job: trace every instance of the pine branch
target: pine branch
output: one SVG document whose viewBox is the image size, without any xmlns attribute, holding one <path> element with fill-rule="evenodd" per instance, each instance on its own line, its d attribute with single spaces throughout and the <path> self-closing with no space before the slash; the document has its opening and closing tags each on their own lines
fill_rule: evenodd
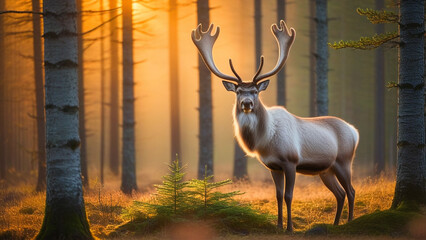
<svg viewBox="0 0 426 240">
<path fill-rule="evenodd" d="M 374 49 L 390 41 L 399 37 L 399 34 L 396 32 L 387 32 L 389 33 L 379 34 L 381 35 L 376 34 L 372 37 L 362 37 L 357 41 L 344 41 L 342 40 L 338 42 L 330 43 L 328 44 L 331 48 L 336 49 L 349 48 L 365 50 L 369 50 Z"/>
<path fill-rule="evenodd" d="M 358 8 L 356 10 L 359 15 L 366 16 L 369 21 L 374 24 L 385 23 L 398 23 L 399 18 L 397 13 L 396 15 L 396 13 L 383 10 L 364 9 Z"/>
</svg>

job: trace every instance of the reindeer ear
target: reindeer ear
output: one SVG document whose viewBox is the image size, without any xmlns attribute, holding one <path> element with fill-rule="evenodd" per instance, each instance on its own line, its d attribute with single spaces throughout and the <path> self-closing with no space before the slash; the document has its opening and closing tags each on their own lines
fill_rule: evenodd
<svg viewBox="0 0 426 240">
<path fill-rule="evenodd" d="M 259 92 L 262 91 L 266 90 L 269 84 L 269 81 L 271 80 L 267 80 L 262 82 L 257 85 Z"/>
<path fill-rule="evenodd" d="M 227 91 L 231 91 L 235 92 L 237 87 L 237 85 L 233 83 L 225 81 L 222 81 L 223 84 Z"/>
</svg>

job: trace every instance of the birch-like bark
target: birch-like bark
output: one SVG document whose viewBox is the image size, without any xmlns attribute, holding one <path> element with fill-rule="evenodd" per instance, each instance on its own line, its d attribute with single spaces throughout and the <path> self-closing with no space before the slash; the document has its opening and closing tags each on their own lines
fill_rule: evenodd
<svg viewBox="0 0 426 240">
<path fill-rule="evenodd" d="M 46 134 L 45 130 L 44 95 L 44 82 L 42 70 L 42 49 L 41 26 L 41 16 L 38 14 L 33 14 L 33 38 L 34 70 L 35 89 L 36 105 L 36 112 L 37 140 L 38 146 L 37 150 L 38 172 L 38 178 L 36 187 L 36 191 L 40 192 L 45 190 L 46 186 L 46 154 L 45 150 Z M 40 0 L 32 0 L 32 8 L 33 12 L 40 12 Z"/>
<path fill-rule="evenodd" d="M 171 162 L 175 161 L 177 154 L 180 160 L 181 158 L 180 129 L 180 125 L 179 90 L 178 67 L 178 37 L 177 39 L 178 27 L 177 2 L 176 0 L 169 0 L 169 55 L 170 77 L 170 105 L 171 113 L 170 117 L 171 129 L 171 156 L 170 160 Z"/>
<path fill-rule="evenodd" d="M 318 116 L 324 116 L 328 115 L 328 31 L 327 8 L 327 0 L 316 0 L 316 52 L 317 50 L 316 59 L 316 103 L 317 107 L 316 108 Z"/>
<path fill-rule="evenodd" d="M 76 0 L 77 6 L 78 15 L 77 20 L 77 32 L 79 33 L 77 38 L 78 44 L 78 77 L 79 89 L 78 87 L 79 93 L 79 132 L 81 144 L 81 160 L 80 158 L 81 164 L 81 173 L 83 182 L 83 186 L 88 187 L 89 183 L 87 164 L 86 136 L 85 115 L 85 102 L 84 79 L 84 60 L 83 56 L 84 52 L 83 50 L 84 46 L 83 47 L 82 23 L 83 19 L 82 10 L 82 0 Z"/>
<path fill-rule="evenodd" d="M 383 47 L 376 48 L 375 57 L 375 108 L 374 115 L 375 113 L 374 132 L 374 174 L 378 176 L 384 171 L 385 167 L 385 97 L 384 93 L 385 89 L 385 62 L 384 51 Z M 381 10 L 385 7 L 384 0 L 375 0 L 375 7 L 377 10 Z M 376 24 L 376 33 L 380 34 L 385 33 L 384 24 Z"/>
<path fill-rule="evenodd" d="M 132 0 L 122 0 L 123 22 L 123 111 L 123 126 L 122 171 L 122 177 L 121 190 L 126 194 L 132 194 L 133 189 L 137 191 L 135 163 L 135 136 L 134 129 L 135 125 L 134 112 L 134 91 L 133 68 L 133 35 L 132 12 Z"/>
<path fill-rule="evenodd" d="M 277 74 L 277 105 L 281 106 L 285 106 L 286 104 L 286 67 L 284 66 Z M 286 20 L 286 1 L 284 0 L 277 0 L 277 24 L 282 20 Z"/>
<path fill-rule="evenodd" d="M 114 175 L 118 175 L 119 171 L 119 93 L 119 73 L 118 68 L 119 64 L 118 53 L 118 32 L 117 19 L 110 22 L 110 30 L 111 34 L 110 43 L 110 106 L 110 129 L 109 154 L 109 167 L 111 171 Z M 109 0 L 109 8 L 114 10 L 117 6 L 117 0 Z M 114 17 L 118 14 L 117 11 L 110 11 L 110 19 Z"/>
<path fill-rule="evenodd" d="M 399 30 L 401 43 L 399 50 L 399 81 L 398 86 L 399 90 L 398 115 L 398 149 L 397 178 L 394 197 L 392 205 L 393 209 L 406 202 L 421 204 L 426 204 L 426 165 L 424 151 L 425 138 L 424 119 L 424 10 L 424 0 L 401 0 L 400 5 L 400 19 Z"/>
<path fill-rule="evenodd" d="M 209 176 L 214 174 L 213 149 L 213 125 L 212 120 L 213 116 L 212 111 L 212 93 L 211 74 L 205 65 L 201 57 L 197 53 L 198 57 L 199 81 L 199 152 L 198 175 L 198 179 L 202 179 L 205 176 Z M 197 13 L 198 23 L 201 23 L 204 31 L 208 29 L 210 22 L 209 9 L 209 0 L 197 0 Z"/>
<path fill-rule="evenodd" d="M 80 162 L 80 150 L 79 125 L 78 80 L 77 33 L 76 24 L 77 10 L 75 0 L 43 0 L 44 22 L 44 49 L 45 67 L 46 133 L 47 165 L 47 181 L 45 214 L 43 224 L 36 239 L 93 239 L 89 229 L 83 197 Z"/>
</svg>

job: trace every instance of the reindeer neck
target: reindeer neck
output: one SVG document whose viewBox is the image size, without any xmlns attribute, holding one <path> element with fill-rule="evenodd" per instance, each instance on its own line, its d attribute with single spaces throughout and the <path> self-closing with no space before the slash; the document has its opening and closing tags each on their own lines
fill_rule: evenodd
<svg viewBox="0 0 426 240">
<path fill-rule="evenodd" d="M 239 138 L 243 141 L 245 146 L 251 151 L 255 150 L 258 140 L 263 138 L 267 134 L 267 130 L 269 122 L 269 118 L 267 110 L 261 101 L 252 112 L 247 114 L 238 109 L 236 105 L 234 108 L 234 120 L 237 123 L 236 128 L 236 134 L 240 136 Z"/>
</svg>

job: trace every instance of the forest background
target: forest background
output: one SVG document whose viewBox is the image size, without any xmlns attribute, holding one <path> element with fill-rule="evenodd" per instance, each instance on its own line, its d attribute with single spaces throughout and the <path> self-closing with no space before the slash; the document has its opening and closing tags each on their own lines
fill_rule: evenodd
<svg viewBox="0 0 426 240">
<path fill-rule="evenodd" d="M 138 185 L 143 187 L 159 181 L 167 171 L 171 153 L 170 135 L 171 131 L 169 61 L 169 21 L 168 0 L 151 1 L 133 1 L 134 42 L 135 120 L 136 171 Z M 37 175 L 37 146 L 34 72 L 33 61 L 32 16 L 7 14 L 2 16 L 4 48 L 1 55 L 5 70 L 0 84 L 5 93 L 3 101 L 3 116 L 6 120 L 1 133 L 4 138 L 7 157 L 16 161 L 5 161 L 8 174 Z M 374 51 L 346 50 L 329 50 L 329 114 L 342 118 L 358 128 L 361 138 L 356 158 L 353 165 L 354 179 L 374 175 L 374 146 L 375 86 Z M 99 177 L 101 132 L 105 139 L 105 174 L 110 175 L 108 168 L 109 131 L 101 130 L 101 82 L 105 90 L 104 102 L 105 115 L 109 116 L 110 79 L 110 45 L 109 11 L 105 12 L 103 25 L 99 20 L 99 1 L 89 0 L 82 2 L 83 13 L 84 73 L 86 143 L 89 182 L 96 182 Z M 190 38 L 190 33 L 197 25 L 196 2 L 183 0 L 177 4 L 178 68 L 178 80 L 179 92 L 181 160 L 188 165 L 188 178 L 196 178 L 198 165 L 198 72 L 197 63 L 198 53 Z M 210 2 L 210 21 L 221 27 L 221 34 L 214 48 L 215 61 L 221 71 L 230 72 L 227 59 L 232 58 L 236 71 L 245 79 L 250 78 L 257 68 L 255 54 L 254 4 L 250 1 L 238 0 L 231 1 L 216 0 Z M 285 22 L 297 30 L 297 36 L 286 65 L 287 85 L 286 108 L 297 116 L 310 116 L 309 67 L 309 22 L 311 17 L 309 11 L 309 1 L 287 1 Z M 234 95 L 224 90 L 221 81 L 212 76 L 213 104 L 214 174 L 218 179 L 232 178 L 234 151 L 233 129 L 231 112 L 234 102 Z M 375 0 L 342 1 L 332 0 L 328 4 L 329 30 L 329 42 L 345 39 L 358 39 L 362 36 L 373 35 L 376 27 L 355 12 L 357 8 L 374 8 Z M 387 173 L 394 173 L 396 164 L 396 89 L 385 90 L 384 122 L 385 128 L 385 156 Z M 275 41 L 269 29 L 271 24 L 276 22 L 276 0 L 263 0 L 262 5 L 262 52 L 265 57 L 265 69 L 273 69 L 278 53 Z M 386 48 L 385 53 L 385 82 L 397 82 L 397 48 Z M 270 180 L 270 173 L 254 159 L 248 159 L 248 175 L 251 180 Z M 270 87 L 261 96 L 267 106 L 276 105 L 276 80 L 272 77 Z M 31 1 L 4 1 L 4 8 L 23 11 L 31 11 Z M 116 178 L 112 175 L 105 184 L 118 188 L 118 181 L 108 181 Z M 121 32 L 121 16 L 112 20 L 118 23 L 115 30 Z M 101 39 L 104 45 L 103 72 L 101 68 Z M 395 25 L 386 25 L 386 31 L 396 31 Z M 118 90 L 121 108 L 121 71 Z M 386 1 L 386 6 L 393 11 L 392 5 L 393 1 Z M 109 128 L 109 118 L 105 117 L 105 129 Z M 121 64 L 121 51 L 118 51 L 118 63 Z M 108 9 L 109 4 L 104 0 L 104 8 Z M 117 43 L 122 43 L 120 33 Z M 115 13 L 122 13 L 120 8 Z M 121 145 L 121 130 L 119 140 Z"/>
</svg>

